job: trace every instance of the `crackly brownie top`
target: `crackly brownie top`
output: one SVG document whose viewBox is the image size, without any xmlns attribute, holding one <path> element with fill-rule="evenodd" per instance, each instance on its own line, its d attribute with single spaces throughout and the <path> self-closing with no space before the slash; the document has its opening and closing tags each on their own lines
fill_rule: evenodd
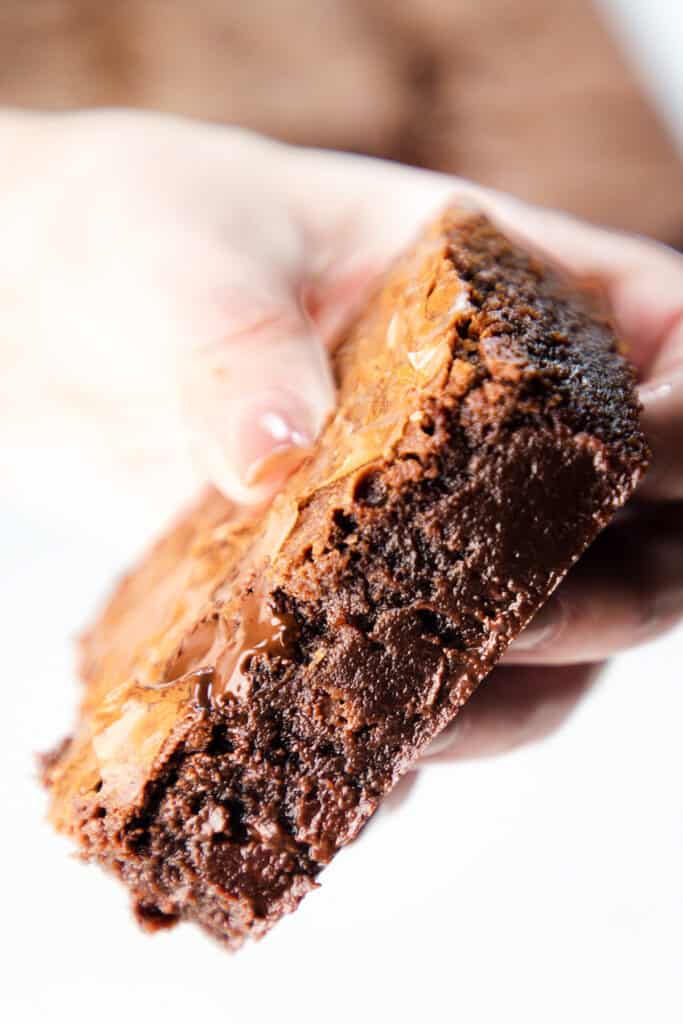
<svg viewBox="0 0 683 1024">
<path fill-rule="evenodd" d="M 539 416 L 586 436 L 619 475 L 632 476 L 646 459 L 630 370 L 619 354 L 609 325 L 568 292 L 547 266 L 501 236 L 482 215 L 450 210 L 443 214 L 412 250 L 391 269 L 370 303 L 334 353 L 340 403 L 313 451 L 264 515 L 239 513 L 217 493 L 211 492 L 121 585 L 99 622 L 84 638 L 82 669 L 86 686 L 79 727 L 71 743 L 53 761 L 48 773 L 53 790 L 53 819 L 69 831 L 93 798 L 112 816 L 123 816 L 140 801 L 144 788 L 190 723 L 220 701 L 249 699 L 249 677 L 244 668 L 252 654 L 265 651 L 287 657 L 297 627 L 271 597 L 285 582 L 304 598 L 320 584 L 312 567 L 331 520 L 359 496 L 372 505 L 378 470 L 402 453 L 402 472 L 410 473 L 410 459 L 437 445 L 428 411 L 432 402 L 458 409 L 471 441 L 494 442 L 497 420 Z"/>
</svg>

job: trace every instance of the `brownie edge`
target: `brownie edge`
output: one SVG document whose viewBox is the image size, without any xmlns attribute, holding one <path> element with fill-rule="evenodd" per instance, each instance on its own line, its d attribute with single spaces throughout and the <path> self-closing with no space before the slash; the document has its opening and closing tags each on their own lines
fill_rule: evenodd
<svg viewBox="0 0 683 1024">
<path fill-rule="evenodd" d="M 324 865 L 360 831 L 387 792 L 435 735 L 449 722 L 569 569 L 635 488 L 648 460 L 632 374 L 608 322 L 546 264 L 500 234 L 482 215 L 448 209 L 389 272 L 333 355 L 340 402 L 311 456 L 262 516 L 239 513 L 213 490 L 206 493 L 120 585 L 82 643 L 83 701 L 75 734 L 44 762 L 53 823 L 76 840 L 84 856 L 115 872 L 129 888 L 137 917 L 150 930 L 191 919 L 232 948 L 263 934 L 311 889 Z"/>
</svg>

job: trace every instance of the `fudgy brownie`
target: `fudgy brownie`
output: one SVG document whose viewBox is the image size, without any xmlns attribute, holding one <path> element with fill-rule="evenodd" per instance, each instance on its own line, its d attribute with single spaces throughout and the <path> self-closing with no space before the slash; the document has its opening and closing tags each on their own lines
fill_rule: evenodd
<svg viewBox="0 0 683 1024">
<path fill-rule="evenodd" d="M 338 408 L 314 451 L 263 516 L 238 515 L 218 493 L 209 492 L 122 583 L 82 646 L 85 690 L 78 729 L 45 763 L 54 824 L 77 840 L 84 854 L 116 872 L 131 890 L 137 917 L 151 929 L 192 918 L 232 948 L 265 932 L 312 888 L 322 867 L 361 830 L 384 796 L 427 744 L 452 718 L 589 543 L 633 490 L 647 463 L 632 374 L 609 327 L 542 262 L 505 238 L 481 215 L 449 210 L 390 272 L 333 357 L 340 391 Z"/>
</svg>

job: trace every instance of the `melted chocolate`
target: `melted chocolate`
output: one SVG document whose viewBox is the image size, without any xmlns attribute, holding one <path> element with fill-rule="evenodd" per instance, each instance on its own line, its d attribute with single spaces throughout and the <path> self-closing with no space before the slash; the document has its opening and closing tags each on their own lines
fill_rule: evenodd
<svg viewBox="0 0 683 1024">
<path fill-rule="evenodd" d="M 251 684 L 247 675 L 251 661 L 256 655 L 263 655 L 269 658 L 290 656 L 297 631 L 296 622 L 293 616 L 276 612 L 272 609 L 263 578 L 260 578 L 247 593 L 243 600 L 239 625 L 234 639 L 220 659 L 211 697 L 216 701 L 228 693 L 238 697 L 246 697 Z"/>
</svg>

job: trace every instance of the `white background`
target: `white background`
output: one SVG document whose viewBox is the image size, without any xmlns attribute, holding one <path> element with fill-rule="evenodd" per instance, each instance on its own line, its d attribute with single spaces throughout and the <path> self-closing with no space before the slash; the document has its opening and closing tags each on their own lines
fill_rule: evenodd
<svg viewBox="0 0 683 1024">
<path fill-rule="evenodd" d="M 188 926 L 148 939 L 132 925 L 124 891 L 94 868 L 85 868 L 69 856 L 70 847 L 43 823 L 45 800 L 34 779 L 33 752 L 46 748 L 69 729 L 76 700 L 71 639 L 149 528 L 144 520 L 134 527 L 130 501 L 91 478 L 79 493 L 59 486 L 61 469 L 71 477 L 74 453 L 57 464 L 51 463 L 4 498 L 0 516 L 3 698 L 0 758 L 0 797 L 2 806 L 0 1012 L 5 1021 L 170 1021 L 298 1021 L 456 1019 L 468 1022 L 654 1021 L 665 1024 L 683 1019 L 683 752 L 683 631 L 615 661 L 561 731 L 540 744 L 498 758 L 424 768 L 404 801 L 382 811 L 360 840 L 323 873 L 323 886 L 265 940 L 232 959 Z M 679 3 L 602 0 L 620 19 L 620 30 L 679 138 L 683 141 L 683 9 Z"/>
</svg>

